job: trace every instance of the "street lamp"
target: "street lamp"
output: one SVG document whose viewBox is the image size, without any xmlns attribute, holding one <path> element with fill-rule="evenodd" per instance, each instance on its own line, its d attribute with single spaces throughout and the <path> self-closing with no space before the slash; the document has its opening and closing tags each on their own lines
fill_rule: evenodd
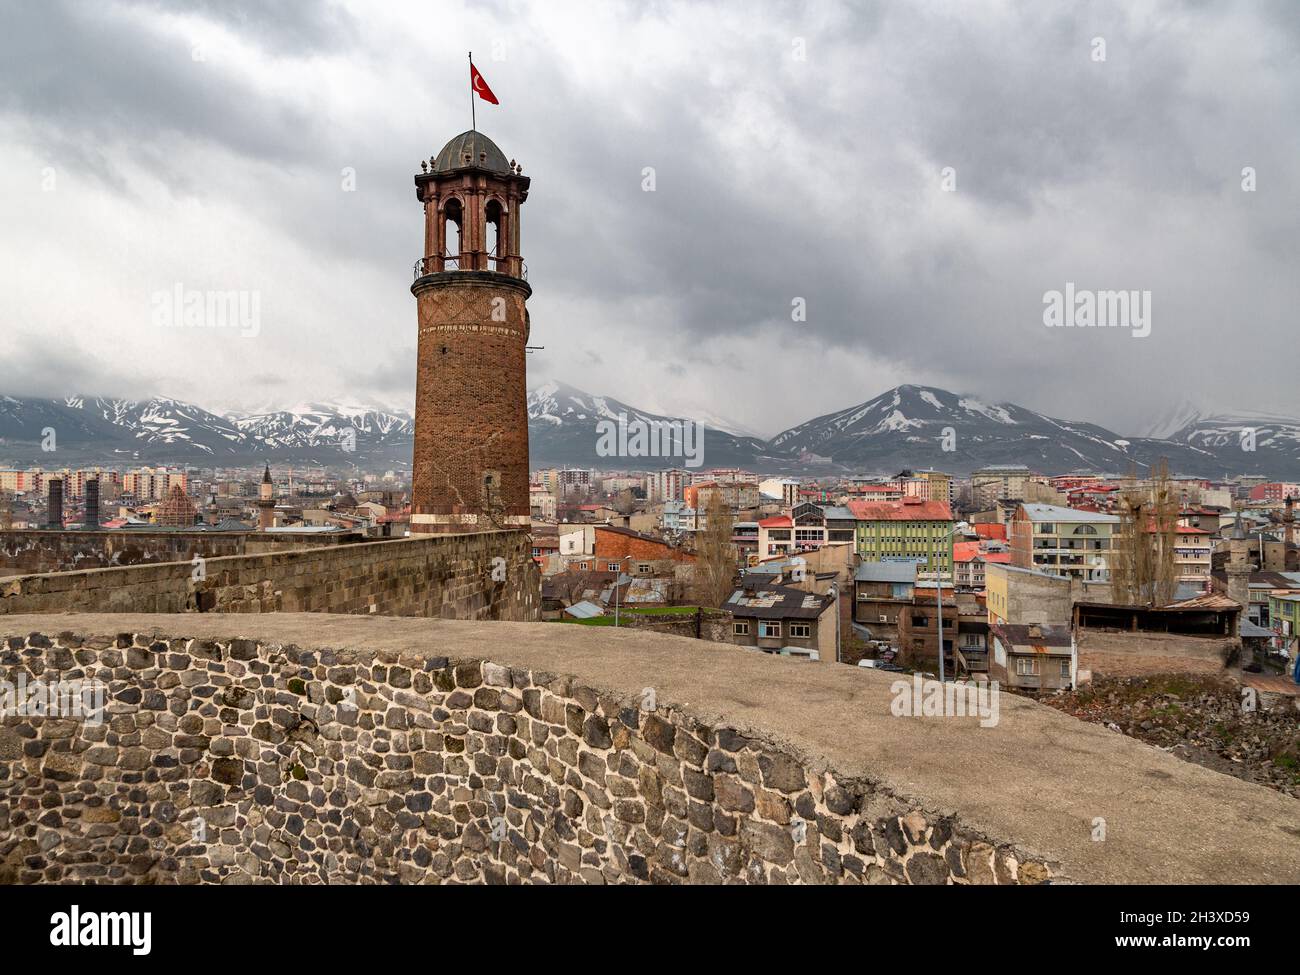
<svg viewBox="0 0 1300 975">
<path fill-rule="evenodd" d="M 933 548 L 935 568 L 936 600 L 936 607 L 938 615 L 938 645 L 939 667 L 939 680 L 942 684 L 945 680 L 945 659 L 943 639 L 943 618 L 941 572 L 939 568 L 938 551 L 939 538 L 936 538 Z M 955 525 L 943 538 L 944 540 L 951 539 L 958 529 Z M 951 564 L 950 558 L 950 568 L 953 572 L 955 593 L 955 568 Z"/>
<path fill-rule="evenodd" d="M 615 621 L 614 625 L 617 629 L 619 625 L 619 579 L 621 575 L 621 564 L 632 556 L 628 555 L 617 560 L 615 564 L 620 567 L 616 572 L 615 580 L 613 584 L 615 600 Z"/>
</svg>

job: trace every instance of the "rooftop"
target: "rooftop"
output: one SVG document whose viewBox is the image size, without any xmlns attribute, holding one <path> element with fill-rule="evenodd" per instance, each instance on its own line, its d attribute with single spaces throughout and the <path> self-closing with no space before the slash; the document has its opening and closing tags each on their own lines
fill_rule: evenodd
<svg viewBox="0 0 1300 975">
<path fill-rule="evenodd" d="M 1023 503 L 1021 506 L 1025 512 L 1027 519 L 1033 522 L 1082 522 L 1118 524 L 1120 519 L 1115 515 L 1040 503 Z"/>
<path fill-rule="evenodd" d="M 468 130 L 454 137 L 445 144 L 433 161 L 433 171 L 439 173 L 471 168 L 483 169 L 503 175 L 510 175 L 510 163 L 501 149 L 489 138 L 479 131 Z"/>
</svg>

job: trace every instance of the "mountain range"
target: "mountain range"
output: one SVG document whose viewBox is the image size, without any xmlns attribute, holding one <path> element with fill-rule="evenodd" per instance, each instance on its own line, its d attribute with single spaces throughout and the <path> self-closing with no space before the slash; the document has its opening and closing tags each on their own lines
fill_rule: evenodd
<svg viewBox="0 0 1300 975">
<path fill-rule="evenodd" d="M 1023 464 L 1043 472 L 1092 471 L 1121 474 L 1134 467 L 1140 472 L 1165 457 L 1172 472 L 1219 478 L 1248 473 L 1284 480 L 1300 480 L 1300 418 L 1247 413 L 1205 416 L 1185 404 L 1156 420 L 1142 437 L 1126 437 L 1086 421 L 1060 420 L 1011 403 L 995 403 L 933 387 L 904 384 L 852 407 L 810 419 L 765 441 L 722 419 L 694 417 L 703 424 L 703 453 L 696 456 L 609 456 L 608 432 L 622 419 L 628 431 L 661 423 L 684 424 L 688 419 L 658 414 L 557 382 L 547 382 L 528 393 L 531 465 L 643 470 L 674 466 L 745 467 L 761 471 L 887 474 L 906 468 L 936 468 L 962 475 L 989 464 Z M 59 399 L 0 397 L 0 466 L 150 465 L 245 466 L 262 463 L 345 468 L 410 470 L 414 420 L 408 413 L 334 404 L 309 404 L 290 409 L 221 414 L 174 399 L 127 400 L 76 396 Z M 41 449 L 52 429 L 54 452 Z"/>
</svg>

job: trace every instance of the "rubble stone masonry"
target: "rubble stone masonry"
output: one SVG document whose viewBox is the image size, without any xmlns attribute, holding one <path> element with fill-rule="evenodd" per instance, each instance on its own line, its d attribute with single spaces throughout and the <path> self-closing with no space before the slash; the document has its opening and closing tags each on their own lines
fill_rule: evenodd
<svg viewBox="0 0 1300 975">
<path fill-rule="evenodd" d="M 1049 880 L 1051 867 L 948 817 L 930 817 L 870 782 L 809 765 L 789 748 L 673 708 L 599 692 L 575 677 L 429 653 L 342 651 L 243 639 L 196 639 L 135 633 L 106 636 L 31 633 L 2 643 L 0 666 L 5 678 L 98 680 L 108 689 L 103 724 L 68 718 L 8 717 L 0 730 L 0 882 L 188 883 L 659 883 L 1036 884 Z"/>
<path fill-rule="evenodd" d="M 271 533 L 244 532 L 115 530 L 0 530 L 0 578 L 16 574 L 53 572 L 159 562 L 189 561 L 196 554 L 208 558 L 352 543 L 365 539 L 359 532 L 341 532 L 328 534 L 281 532 Z"/>
</svg>

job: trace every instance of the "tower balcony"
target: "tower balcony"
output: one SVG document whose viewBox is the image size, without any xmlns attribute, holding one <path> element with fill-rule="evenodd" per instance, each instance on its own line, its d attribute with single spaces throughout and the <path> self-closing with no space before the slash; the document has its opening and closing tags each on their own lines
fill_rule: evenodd
<svg viewBox="0 0 1300 975">
<path fill-rule="evenodd" d="M 519 257 L 501 257 L 480 252 L 462 252 L 456 255 L 431 255 L 423 257 L 414 264 L 414 279 L 418 280 L 425 276 L 446 272 L 469 271 L 485 271 L 503 274 L 526 281 L 528 276 L 526 263 Z"/>
</svg>

